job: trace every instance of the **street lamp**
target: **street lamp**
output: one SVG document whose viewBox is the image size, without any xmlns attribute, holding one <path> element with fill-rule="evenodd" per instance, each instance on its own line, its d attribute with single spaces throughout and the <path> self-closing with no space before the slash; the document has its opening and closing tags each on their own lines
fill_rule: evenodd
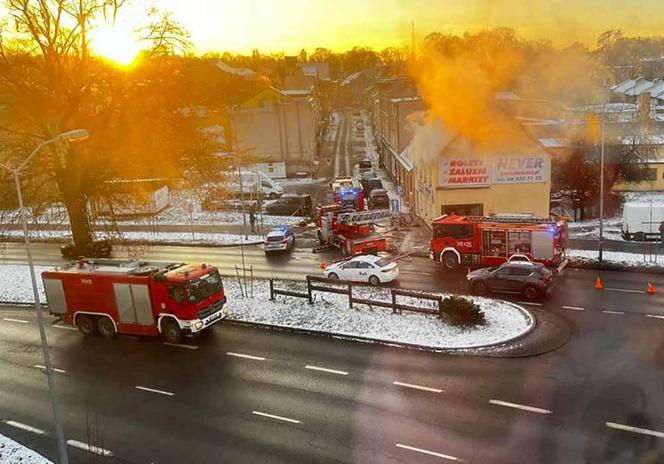
<svg viewBox="0 0 664 464">
<path fill-rule="evenodd" d="M 603 105 L 601 116 L 600 129 L 601 146 L 600 147 L 600 189 L 599 234 L 598 252 L 599 251 L 598 259 L 600 263 L 603 261 L 603 230 L 604 208 L 604 156 L 605 152 L 604 121 L 604 116 L 605 106 Z"/>
<path fill-rule="evenodd" d="M 12 174 L 16 189 L 23 232 L 31 279 L 34 300 L 40 336 L 46 376 L 54 420 L 54 424 L 61 464 L 69 464 L 62 424 L 61 413 L 54 381 L 52 375 L 52 367 L 44 325 L 39 294 L 35 273 L 30 243 L 27 220 L 20 182 L 20 173 L 33 157 L 48 145 L 60 142 L 75 142 L 87 139 L 89 135 L 86 129 L 78 129 L 62 133 L 50 140 L 42 141 L 18 167 L 12 168 L 7 165 L 0 164 L 5 169 Z"/>
</svg>

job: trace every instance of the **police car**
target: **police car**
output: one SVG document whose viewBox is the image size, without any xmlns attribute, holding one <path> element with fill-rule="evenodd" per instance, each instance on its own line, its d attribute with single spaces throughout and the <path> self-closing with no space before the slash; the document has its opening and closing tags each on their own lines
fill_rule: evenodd
<svg viewBox="0 0 664 464">
<path fill-rule="evenodd" d="M 295 242 L 295 236 L 293 230 L 287 226 L 280 226 L 270 230 L 267 235 L 264 242 L 264 250 L 266 255 L 278 252 L 288 252 L 294 248 Z"/>
</svg>

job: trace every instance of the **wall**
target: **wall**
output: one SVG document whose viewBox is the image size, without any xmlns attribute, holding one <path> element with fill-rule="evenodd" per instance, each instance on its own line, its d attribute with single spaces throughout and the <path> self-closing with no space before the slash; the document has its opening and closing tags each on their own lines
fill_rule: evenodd
<svg viewBox="0 0 664 464">
<path fill-rule="evenodd" d="M 654 180 L 646 180 L 639 182 L 627 182 L 619 183 L 613 186 L 612 190 L 617 192 L 622 191 L 664 191 L 664 162 L 659 163 L 647 163 L 648 168 L 657 171 L 654 173 Z"/>
</svg>

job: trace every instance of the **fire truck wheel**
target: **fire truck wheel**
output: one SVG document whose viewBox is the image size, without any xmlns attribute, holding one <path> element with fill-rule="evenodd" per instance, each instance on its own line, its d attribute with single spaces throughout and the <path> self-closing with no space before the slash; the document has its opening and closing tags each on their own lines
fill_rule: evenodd
<svg viewBox="0 0 664 464">
<path fill-rule="evenodd" d="M 478 282 L 473 285 L 473 292 L 479 295 L 485 295 L 488 293 L 488 289 L 487 285 L 483 282 Z"/>
<path fill-rule="evenodd" d="M 93 317 L 85 315 L 79 315 L 76 319 L 76 324 L 79 330 L 86 336 L 91 336 L 95 335 L 96 331 L 96 325 Z"/>
<path fill-rule="evenodd" d="M 162 336 L 165 341 L 169 343 L 175 344 L 179 344 L 182 340 L 182 333 L 177 323 L 173 320 L 169 318 L 166 318 L 161 321 Z"/>
<path fill-rule="evenodd" d="M 114 325 L 112 321 L 109 317 L 100 317 L 97 322 L 97 329 L 100 334 L 104 337 L 109 338 L 115 336 L 115 329 Z"/>
<path fill-rule="evenodd" d="M 369 283 L 374 286 L 376 286 L 380 284 L 380 280 L 377 276 L 373 275 L 369 277 Z"/>
<path fill-rule="evenodd" d="M 534 286 L 528 285 L 530 286 L 526 286 L 523 290 L 523 294 L 526 299 L 532 300 L 538 298 L 539 294 L 539 293 L 538 289 Z"/>
<path fill-rule="evenodd" d="M 449 270 L 453 270 L 458 268 L 459 264 L 457 257 L 454 253 L 450 252 L 444 252 L 441 260 L 443 263 L 445 268 Z"/>
</svg>

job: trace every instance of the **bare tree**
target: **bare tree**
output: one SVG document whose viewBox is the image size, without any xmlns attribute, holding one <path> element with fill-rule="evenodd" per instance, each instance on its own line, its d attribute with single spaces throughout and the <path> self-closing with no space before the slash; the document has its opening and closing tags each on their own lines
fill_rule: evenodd
<svg viewBox="0 0 664 464">
<path fill-rule="evenodd" d="M 186 54 L 191 50 L 192 46 L 189 32 L 178 22 L 173 17 L 171 11 L 162 11 L 155 7 L 151 7 L 147 13 L 149 19 L 149 23 L 138 30 L 142 40 L 149 44 L 148 53 L 154 56 L 172 55 L 179 54 Z"/>
</svg>

